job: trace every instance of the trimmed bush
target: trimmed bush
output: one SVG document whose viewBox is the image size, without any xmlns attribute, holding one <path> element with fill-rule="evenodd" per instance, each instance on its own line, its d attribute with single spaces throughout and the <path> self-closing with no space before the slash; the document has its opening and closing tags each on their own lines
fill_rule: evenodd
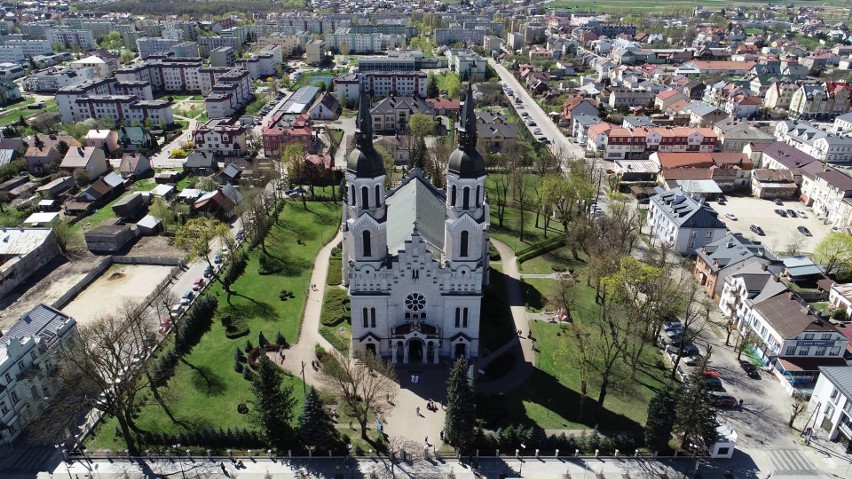
<svg viewBox="0 0 852 479">
<path fill-rule="evenodd" d="M 350 302 L 347 291 L 339 288 L 332 288 L 326 291 L 326 295 L 321 315 L 321 323 L 326 326 L 335 326 L 344 321 L 350 320 L 351 314 L 349 307 Z"/>
<path fill-rule="evenodd" d="M 518 264 L 550 252 L 565 245 L 565 237 L 561 235 L 535 243 L 517 252 L 516 256 Z"/>
<path fill-rule="evenodd" d="M 342 284 L 342 260 L 338 258 L 331 258 L 329 262 L 329 268 L 327 277 L 326 284 L 330 286 L 337 286 Z"/>
<path fill-rule="evenodd" d="M 499 261 L 500 259 L 500 255 L 498 251 L 495 247 L 494 245 L 489 242 L 489 256 L 491 261 Z"/>
<path fill-rule="evenodd" d="M 228 339 L 237 339 L 247 335 L 250 331 L 247 321 L 243 318 L 234 316 L 230 314 L 222 315 L 221 323 L 225 328 L 225 334 Z"/>
<path fill-rule="evenodd" d="M 213 297 L 205 295 L 198 298 L 186 314 L 183 320 L 175 339 L 175 351 L 179 356 L 188 353 L 198 342 L 205 332 L 209 330 L 212 324 L 214 314 L 218 305 L 218 301 Z"/>
<path fill-rule="evenodd" d="M 232 284 L 237 279 L 241 276 L 244 271 L 247 264 L 247 253 L 243 250 L 239 248 L 234 254 L 230 260 L 222 269 L 220 274 L 223 282 L 228 285 Z"/>
</svg>

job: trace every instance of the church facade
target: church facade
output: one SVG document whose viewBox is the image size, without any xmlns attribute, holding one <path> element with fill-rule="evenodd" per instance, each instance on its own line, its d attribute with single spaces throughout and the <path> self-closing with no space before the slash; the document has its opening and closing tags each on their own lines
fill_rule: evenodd
<svg viewBox="0 0 852 479">
<path fill-rule="evenodd" d="M 343 282 L 349 289 L 352 317 L 352 350 L 366 350 L 403 364 L 438 364 L 442 358 L 475 357 L 479 355 L 480 312 L 484 287 L 489 283 L 489 211 L 485 193 L 486 172 L 483 159 L 476 149 L 476 120 L 470 85 L 458 127 L 459 144 L 448 160 L 445 189 L 437 189 L 418 168 L 412 169 L 395 189 L 385 190 L 386 172 L 382 158 L 373 146 L 373 127 L 369 109 L 369 95 L 361 94 L 356 122 L 356 148 L 347 156 L 346 183 L 343 217 Z"/>
</svg>

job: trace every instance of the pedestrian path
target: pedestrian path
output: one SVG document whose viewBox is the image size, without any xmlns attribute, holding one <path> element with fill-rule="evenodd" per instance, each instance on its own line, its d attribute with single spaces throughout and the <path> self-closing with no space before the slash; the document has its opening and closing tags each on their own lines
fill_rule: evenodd
<svg viewBox="0 0 852 479">
<path fill-rule="evenodd" d="M 317 372 L 313 366 L 313 362 L 316 358 L 315 347 L 318 344 L 327 351 L 334 349 L 328 341 L 319 334 L 320 319 L 331 251 L 342 241 L 342 233 L 338 232 L 336 236 L 320 250 L 316 259 L 311 277 L 311 285 L 317 286 L 309 288 L 308 296 L 299 336 L 298 341 L 283 352 L 283 357 L 277 352 L 267 352 L 267 357 L 283 368 L 298 376 L 302 376 L 308 385 L 317 385 Z"/>
</svg>

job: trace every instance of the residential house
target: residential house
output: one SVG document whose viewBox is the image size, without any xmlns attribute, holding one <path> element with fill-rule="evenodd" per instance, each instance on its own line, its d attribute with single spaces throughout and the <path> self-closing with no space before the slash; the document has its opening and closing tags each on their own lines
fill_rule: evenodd
<svg viewBox="0 0 852 479">
<path fill-rule="evenodd" d="M 194 201 L 193 206 L 196 211 L 207 216 L 215 216 L 223 218 L 229 218 L 233 213 L 236 206 L 243 200 L 243 196 L 235 187 L 230 184 L 224 184 L 214 191 L 206 193 Z"/>
<path fill-rule="evenodd" d="M 204 151 L 194 150 L 188 156 L 183 166 L 183 169 L 191 174 L 199 176 L 204 176 L 215 173 L 218 169 L 218 164 L 214 157 L 213 153 Z"/>
<path fill-rule="evenodd" d="M 811 389 L 816 381 L 820 366 L 845 366 L 844 354 L 850 341 L 832 323 L 815 312 L 800 298 L 791 292 L 783 293 L 750 305 L 746 304 L 744 319 L 739 325 L 741 331 L 752 330 L 758 337 L 758 345 L 753 348 L 758 357 L 778 379 L 791 396 L 796 390 Z"/>
<path fill-rule="evenodd" d="M 832 132 L 836 134 L 847 133 L 852 132 L 852 113 L 845 113 L 847 114 L 840 115 L 835 118 L 832 130 Z"/>
<path fill-rule="evenodd" d="M 750 143 L 756 143 L 767 144 L 775 142 L 775 137 L 771 134 L 766 132 L 749 122 L 732 119 L 728 119 L 713 125 L 713 129 L 718 138 L 717 147 L 722 151 L 732 151 L 741 152 L 746 145 Z"/>
<path fill-rule="evenodd" d="M 822 119 L 831 118 L 849 112 L 850 102 L 850 84 L 843 82 L 825 82 L 816 84 L 803 84 L 792 96 L 789 111 L 794 118 L 815 118 Z"/>
<path fill-rule="evenodd" d="M 763 107 L 772 110 L 786 110 L 790 106 L 793 95 L 800 87 L 797 83 L 789 81 L 775 81 L 767 90 L 764 96 Z"/>
<path fill-rule="evenodd" d="M 735 264 L 724 273 L 719 275 L 717 283 L 722 285 L 722 292 L 719 301 L 719 308 L 725 318 L 731 319 L 734 324 L 744 324 L 747 312 L 753 305 L 780 294 L 786 293 L 790 290 L 780 279 L 779 265 L 774 262 L 768 263 L 757 257 L 751 257 Z"/>
<path fill-rule="evenodd" d="M 791 171 L 784 169 L 754 169 L 752 172 L 752 194 L 757 197 L 763 199 L 791 199 L 795 198 L 798 186 L 795 182 Z"/>
<path fill-rule="evenodd" d="M 657 188 L 658 194 L 651 198 L 648 216 L 648 223 L 653 234 L 662 241 L 673 245 L 675 251 L 681 254 L 693 254 L 697 249 L 720 239 L 727 233 L 727 228 L 718 218 L 718 213 L 705 203 L 692 197 L 679 188 L 666 191 Z"/>
<path fill-rule="evenodd" d="M 118 150 L 119 146 L 118 141 L 118 134 L 116 131 L 107 129 L 95 129 L 88 132 L 85 137 L 85 146 L 103 149 L 105 153 L 110 154 Z"/>
<path fill-rule="evenodd" d="M 0 297 L 4 296 L 26 280 L 41 267 L 49 263 L 61 252 L 56 236 L 50 228 L 3 228 L 0 232 L 0 277 Z"/>
<path fill-rule="evenodd" d="M 216 157 L 239 157 L 248 155 L 247 136 L 246 129 L 240 124 L 238 119 L 230 118 L 214 118 L 199 126 L 192 132 L 192 136 L 196 150 L 209 153 Z"/>
<path fill-rule="evenodd" d="M 565 125 L 571 125 L 574 117 L 578 115 L 585 115 L 588 117 L 596 117 L 598 114 L 598 105 L 597 101 L 581 96 L 574 96 L 566 101 L 563 105 L 562 112 L 560 116 L 560 124 Z"/>
<path fill-rule="evenodd" d="M 419 113 L 435 117 L 435 111 L 431 104 L 423 99 L 418 97 L 398 97 L 393 96 L 383 99 L 373 106 L 370 112 L 373 122 L 374 131 L 388 133 L 403 133 L 408 131 L 408 122 L 412 114 Z"/>
<path fill-rule="evenodd" d="M 724 284 L 724 277 L 720 280 L 720 273 L 726 269 L 730 271 L 734 270 L 734 266 L 753 258 L 761 264 L 772 265 L 780 270 L 780 260 L 767 248 L 760 243 L 752 241 L 739 234 L 728 234 L 724 237 L 700 248 L 696 252 L 696 263 L 693 274 L 696 279 L 704 288 L 705 294 L 719 304 L 722 295 Z"/>
<path fill-rule="evenodd" d="M 118 143 L 124 152 L 152 152 L 157 146 L 149 131 L 142 127 L 120 127 L 117 132 L 118 134 Z"/>
<path fill-rule="evenodd" d="M 649 90 L 633 90 L 621 87 L 615 87 L 610 90 L 608 104 L 615 109 L 628 108 L 640 106 L 645 107 L 653 105 L 656 97 L 655 91 Z"/>
<path fill-rule="evenodd" d="M 782 142 L 776 142 L 764 147 L 760 156 L 758 167 L 768 169 L 785 169 L 791 171 L 796 183 L 801 185 L 802 179 L 801 168 L 813 162 L 819 162 L 816 158 L 792 146 Z M 744 149 L 748 148 L 748 144 Z"/>
<path fill-rule="evenodd" d="M 40 304 L 24 315 L 4 333 L 0 345 L 0 419 L 4 426 L 0 431 L 0 445 L 9 447 L 27 426 L 31 422 L 38 419 L 60 388 L 55 373 L 60 364 L 61 352 L 72 346 L 79 336 L 75 320 L 50 306 Z"/>
<path fill-rule="evenodd" d="M 654 103 L 654 108 L 659 111 L 664 111 L 671 105 L 676 102 L 684 100 L 688 100 L 688 96 L 673 88 L 657 93 Z"/>
<path fill-rule="evenodd" d="M 24 157 L 27 165 L 27 169 L 31 174 L 38 175 L 45 175 L 53 169 L 50 165 L 58 165 L 62 159 L 63 155 L 59 152 L 62 150 L 61 144 L 67 145 L 69 149 L 82 146 L 77 140 L 70 136 L 56 135 L 40 136 L 36 135 L 29 141 L 30 145 L 26 150 Z"/>
<path fill-rule="evenodd" d="M 747 96 L 742 94 L 738 94 L 728 99 L 724 105 L 724 111 L 735 118 L 752 118 L 758 113 L 762 106 L 763 102 L 762 98 L 755 96 Z"/>
<path fill-rule="evenodd" d="M 847 319 L 852 318 L 852 283 L 839 284 L 833 282 L 829 292 L 829 303 L 834 310 L 843 310 L 846 311 Z"/>
<path fill-rule="evenodd" d="M 583 113 L 571 115 L 571 132 L 575 143 L 579 145 L 583 145 L 587 143 L 588 139 L 588 131 L 590 127 L 597 125 L 608 125 L 595 115 L 587 115 Z"/>
<path fill-rule="evenodd" d="M 312 120 L 321 120 L 332 121 L 337 119 L 341 113 L 342 109 L 336 98 L 331 94 L 327 92 L 323 92 L 315 101 L 309 110 L 309 115 Z"/>
<path fill-rule="evenodd" d="M 508 122 L 502 113 L 476 112 L 477 126 L 477 137 L 487 150 L 494 152 L 502 151 L 506 148 L 514 144 L 518 137 L 518 132 L 516 126 Z"/>
<path fill-rule="evenodd" d="M 280 154 L 287 144 L 297 142 L 302 144 L 306 152 L 310 152 L 313 147 L 313 138 L 312 121 L 307 113 L 294 114 L 279 110 L 262 130 L 262 140 L 264 153 L 266 157 L 272 157 Z"/>
<path fill-rule="evenodd" d="M 606 159 L 643 159 L 655 151 L 666 152 L 711 152 L 715 149 L 717 138 L 716 134 L 711 128 L 662 127 L 625 129 L 603 122 L 588 128 L 587 133 L 587 150 L 599 152 Z"/>
<path fill-rule="evenodd" d="M 460 110 L 460 100 L 456 99 L 451 99 L 443 97 L 438 98 L 428 98 L 425 100 L 432 105 L 437 115 L 448 116 L 454 114 L 458 114 Z"/>
<path fill-rule="evenodd" d="M 335 171 L 334 164 L 334 158 L 328 154 L 311 154 L 306 156 L 305 163 L 307 174 L 312 184 L 317 185 L 334 185 L 339 184 L 339 177 Z"/>
<path fill-rule="evenodd" d="M 149 158 L 145 155 L 141 153 L 125 153 L 122 157 L 119 169 L 119 172 L 123 178 L 139 178 L 152 170 L 152 167 Z"/>
<path fill-rule="evenodd" d="M 840 227 L 845 226 L 849 220 L 845 215 L 846 209 L 841 206 L 844 199 L 852 198 L 852 178 L 839 170 L 824 165 L 815 172 L 804 171 L 802 177 L 801 198 L 804 203 L 812 208 L 817 217 L 824 219 L 829 224 Z"/>
<path fill-rule="evenodd" d="M 776 125 L 775 136 L 779 141 L 783 141 L 810 155 L 823 162 L 834 163 L 846 163 L 852 160 L 852 138 L 845 136 L 839 136 L 815 127 L 809 122 L 782 121 Z"/>
<path fill-rule="evenodd" d="M 84 238 L 89 251 L 96 254 L 106 254 L 117 253 L 123 250 L 136 236 L 134 232 L 129 225 L 106 224 L 97 227 L 85 233 Z"/>
<path fill-rule="evenodd" d="M 108 171 L 110 167 L 103 150 L 99 148 L 89 147 L 70 148 L 60 164 L 60 169 L 68 173 L 73 175 L 80 170 L 85 171 L 89 181 L 94 180 Z"/>
<path fill-rule="evenodd" d="M 819 366 L 818 371 L 819 375 L 813 388 L 806 413 L 809 417 L 807 424 L 811 425 L 811 417 L 813 420 L 813 429 L 818 430 L 830 441 L 839 443 L 846 448 L 847 453 L 852 450 L 852 368 L 845 365 Z"/>
</svg>

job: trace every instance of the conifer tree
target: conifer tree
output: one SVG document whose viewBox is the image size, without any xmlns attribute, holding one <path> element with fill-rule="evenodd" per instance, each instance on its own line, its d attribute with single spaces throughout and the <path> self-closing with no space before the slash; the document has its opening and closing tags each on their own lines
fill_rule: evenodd
<svg viewBox="0 0 852 479">
<path fill-rule="evenodd" d="M 463 451 L 467 451 L 471 444 L 474 437 L 475 417 L 474 393 L 467 374 L 469 363 L 461 356 L 454 364 L 448 381 L 447 402 L 444 437 L 447 442 Z"/>
<path fill-rule="evenodd" d="M 334 436 L 335 430 L 330 417 L 326 414 L 321 400 L 315 389 L 311 387 L 306 394 L 303 411 L 299 419 L 299 435 L 301 439 L 306 445 L 322 449 L 327 448 L 332 444 Z"/>
<path fill-rule="evenodd" d="M 657 393 L 651 400 L 648 406 L 647 419 L 645 429 L 645 442 L 647 447 L 653 451 L 662 452 L 668 450 L 668 445 L 676 420 L 676 413 L 678 390 L 670 386 L 666 386 Z"/>
<path fill-rule="evenodd" d="M 258 371 L 253 380 L 252 387 L 255 397 L 253 412 L 253 419 L 263 431 L 266 440 L 271 445 L 281 448 L 291 444 L 293 439 L 293 430 L 290 424 L 293 417 L 293 409 L 295 401 L 291 387 L 283 385 L 283 372 L 266 357 L 262 356 L 258 362 Z"/>
<path fill-rule="evenodd" d="M 676 412 L 677 420 L 674 431 L 682 435 L 681 449 L 691 449 L 698 453 L 706 452 L 717 439 L 718 435 L 716 429 L 718 425 L 715 418 L 716 413 L 711 403 L 709 392 L 702 374 L 696 373 L 690 377 L 690 383 L 679 396 Z"/>
</svg>

